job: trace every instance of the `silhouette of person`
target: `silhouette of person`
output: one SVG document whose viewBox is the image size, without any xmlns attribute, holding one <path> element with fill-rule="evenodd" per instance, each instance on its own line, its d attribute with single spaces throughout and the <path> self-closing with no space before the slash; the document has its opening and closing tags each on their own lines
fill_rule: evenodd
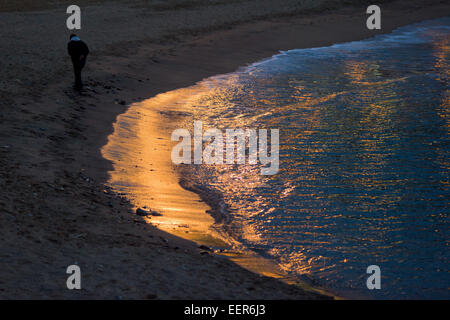
<svg viewBox="0 0 450 320">
<path fill-rule="evenodd" d="M 75 89 L 80 90 L 82 89 L 81 71 L 84 68 L 89 51 L 88 46 L 75 34 L 70 34 L 70 40 L 68 44 L 68 53 L 71 57 L 73 65 L 75 77 Z"/>
</svg>

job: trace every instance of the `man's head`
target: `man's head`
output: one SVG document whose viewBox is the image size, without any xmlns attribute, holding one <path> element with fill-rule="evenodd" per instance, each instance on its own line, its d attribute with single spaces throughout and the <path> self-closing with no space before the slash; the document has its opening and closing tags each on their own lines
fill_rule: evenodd
<svg viewBox="0 0 450 320">
<path fill-rule="evenodd" d="M 81 39 L 75 34 L 71 34 L 70 36 L 70 40 L 74 41 L 78 41 Z"/>
</svg>

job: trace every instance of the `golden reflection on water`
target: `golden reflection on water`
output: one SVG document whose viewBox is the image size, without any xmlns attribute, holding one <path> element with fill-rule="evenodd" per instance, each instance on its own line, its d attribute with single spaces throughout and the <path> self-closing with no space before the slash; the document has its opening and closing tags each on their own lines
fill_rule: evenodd
<svg viewBox="0 0 450 320">
<path fill-rule="evenodd" d="M 439 41 L 433 41 L 433 54 L 435 58 L 434 68 L 438 76 L 438 80 L 442 82 L 446 87 L 443 91 L 441 98 L 441 104 L 439 108 L 437 108 L 437 113 L 446 123 L 445 127 L 449 135 L 450 131 L 450 91 L 449 87 L 450 73 L 450 38 L 446 38 Z M 446 156 L 445 149 L 445 145 L 435 150 L 442 155 L 435 161 L 445 170 L 450 171 L 450 164 Z M 440 184 L 446 185 L 450 185 L 450 180 L 442 180 Z"/>
<path fill-rule="evenodd" d="M 227 256 L 235 262 L 251 271 L 301 286 L 306 290 L 315 291 L 319 290 L 300 282 L 296 279 L 288 276 L 273 262 L 245 249 L 242 245 L 231 238 L 222 235 L 222 231 L 214 226 L 214 219 L 207 212 L 211 209 L 197 194 L 182 188 L 179 183 L 181 176 L 181 170 L 173 165 L 171 159 L 171 151 L 176 142 L 172 142 L 170 138 L 172 132 L 179 128 L 192 129 L 192 113 L 203 97 L 211 91 L 211 83 L 203 84 L 167 92 L 142 102 L 131 105 L 127 112 L 119 116 L 114 126 L 114 133 L 108 137 L 108 142 L 101 150 L 103 157 L 113 162 L 113 169 L 108 182 L 115 191 L 126 196 L 136 209 L 140 207 L 158 212 L 163 215 L 145 218 L 145 220 L 163 230 L 189 240 L 217 248 L 225 248 L 222 254 Z M 245 181 L 240 176 L 223 174 L 221 183 L 230 183 L 235 186 L 244 183 L 247 189 L 257 188 L 261 183 L 259 174 L 254 174 L 251 167 L 243 166 L 241 173 L 245 175 Z M 258 241 L 258 234 L 249 226 L 246 233 L 252 241 Z M 238 192 L 239 186 L 234 191 Z"/>
<path fill-rule="evenodd" d="M 195 89 L 181 89 L 162 94 L 152 99 L 131 105 L 127 112 L 119 116 L 114 126 L 114 133 L 108 138 L 108 143 L 102 150 L 103 156 L 113 162 L 114 170 L 110 172 L 109 184 L 118 192 L 125 193 L 135 207 L 146 207 L 163 215 L 159 217 L 152 217 L 147 220 L 164 230 L 177 233 L 182 233 L 191 239 L 200 240 L 210 234 L 210 227 L 214 221 L 205 211 L 211 208 L 201 201 L 198 195 L 182 188 L 179 184 L 180 177 L 171 161 L 171 151 L 173 144 L 170 140 L 170 133 L 177 128 L 179 124 L 178 120 L 182 119 L 188 115 L 186 109 L 181 109 L 182 105 L 176 102 L 195 98 Z"/>
<path fill-rule="evenodd" d="M 447 38 L 440 41 L 433 42 L 433 52 L 435 59 L 434 68 L 438 75 L 437 79 L 447 86 L 442 95 L 442 99 L 441 108 L 438 109 L 438 113 L 442 118 L 446 120 L 447 126 L 447 130 L 450 131 L 450 91 L 449 87 L 450 73 L 450 39 Z"/>
</svg>

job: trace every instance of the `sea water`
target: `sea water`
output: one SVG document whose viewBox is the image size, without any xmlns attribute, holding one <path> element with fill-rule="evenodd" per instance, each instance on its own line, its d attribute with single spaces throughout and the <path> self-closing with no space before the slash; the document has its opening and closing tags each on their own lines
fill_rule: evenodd
<svg viewBox="0 0 450 320">
<path fill-rule="evenodd" d="M 283 269 L 295 276 L 311 279 L 314 283 L 344 296 L 374 298 L 429 298 L 450 299 L 449 248 L 450 91 L 448 86 L 450 49 L 450 18 L 443 18 L 399 28 L 389 35 L 380 35 L 367 40 L 317 48 L 287 51 L 229 74 L 206 79 L 200 85 L 205 88 L 190 101 L 194 119 L 203 122 L 205 128 L 260 128 L 280 130 L 280 169 L 276 175 L 263 176 L 256 165 L 188 165 L 189 176 L 196 184 L 222 194 L 230 218 L 227 227 L 229 234 L 251 249 L 278 262 Z M 366 268 L 377 264 L 381 270 L 381 290 L 368 290 Z"/>
</svg>

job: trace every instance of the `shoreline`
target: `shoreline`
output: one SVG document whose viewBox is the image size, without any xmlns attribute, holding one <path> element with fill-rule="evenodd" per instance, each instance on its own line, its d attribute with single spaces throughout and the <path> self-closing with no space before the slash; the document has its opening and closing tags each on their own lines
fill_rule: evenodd
<svg viewBox="0 0 450 320">
<path fill-rule="evenodd" d="M 90 57 L 84 74 L 89 89 L 80 97 L 68 88 L 72 80 L 68 61 L 46 82 L 28 91 L 27 72 L 16 79 L 9 71 L 7 91 L 1 91 L 4 109 L 0 139 L 3 165 L 0 177 L 5 189 L 0 202 L 2 209 L 2 238 L 0 286 L 0 298 L 38 298 L 175 299 L 250 299 L 322 299 L 327 297 L 309 293 L 271 278 L 263 277 L 243 269 L 226 259 L 210 254 L 203 254 L 196 245 L 144 224 L 142 220 L 130 213 L 131 205 L 120 195 L 115 195 L 103 186 L 112 165 L 103 158 L 99 151 L 112 131 L 115 118 L 126 111 L 130 102 L 143 100 L 159 93 L 189 86 L 208 76 L 230 72 L 241 66 L 267 57 L 281 50 L 328 45 L 332 43 L 363 39 L 373 33 L 355 27 L 364 23 L 366 15 L 361 13 L 361 8 L 344 8 L 331 13 L 293 16 L 281 22 L 278 18 L 233 25 L 228 29 L 188 35 L 182 40 L 149 41 L 145 45 L 129 44 L 136 50 L 131 56 L 118 50 L 105 55 L 105 49 L 115 43 L 108 43 Z M 406 6 L 395 3 L 383 10 L 383 33 L 402 25 L 442 16 L 449 5 L 424 6 L 425 1 L 412 1 Z M 80 292 L 65 290 L 65 266 L 77 262 L 85 274 L 86 288 Z M 2 14 L 5 22 L 15 14 Z M 41 58 L 31 56 L 31 65 Z M 36 44 L 29 38 L 28 47 Z"/>
<path fill-rule="evenodd" d="M 179 180 L 179 185 L 184 189 L 198 195 L 203 203 L 194 214 L 184 214 L 181 221 L 176 214 L 172 215 L 167 213 L 158 202 L 152 201 L 154 196 L 162 191 L 142 191 L 148 189 L 145 183 L 135 188 L 129 186 L 133 184 L 134 178 L 129 179 L 125 178 L 131 176 L 145 175 L 145 173 L 137 174 L 133 173 L 124 166 L 117 165 L 111 174 L 114 178 L 116 171 L 123 171 L 121 182 L 125 182 L 128 188 L 118 190 L 127 194 L 131 203 L 149 204 L 149 207 L 162 214 L 164 218 L 148 219 L 148 223 L 152 224 L 163 230 L 185 239 L 193 241 L 217 254 L 226 256 L 237 264 L 255 273 L 279 279 L 289 284 L 296 285 L 306 290 L 320 293 L 338 299 L 363 299 L 367 297 L 334 291 L 319 285 L 316 279 L 305 276 L 301 277 L 290 274 L 280 268 L 275 259 L 253 252 L 244 244 L 238 241 L 230 231 L 226 204 L 222 201 L 222 195 L 214 192 L 210 189 L 204 188 L 189 183 L 190 173 L 186 173 L 183 165 L 171 165 L 176 169 L 171 172 L 167 168 L 157 179 L 162 180 L 169 175 L 175 175 Z M 163 125 L 168 118 L 162 118 L 155 124 L 145 124 L 160 129 L 142 136 L 146 137 L 157 136 L 165 142 L 155 148 L 157 154 L 164 154 L 163 149 L 173 147 L 174 143 L 169 140 L 170 133 L 176 128 L 185 128 L 179 118 L 191 118 L 192 113 L 189 107 L 172 107 L 173 100 L 178 101 L 183 104 L 186 96 L 195 96 L 198 91 L 203 92 L 202 84 L 210 78 L 206 78 L 191 86 L 160 93 L 155 96 L 138 103 L 136 107 L 132 106 L 124 113 L 120 115 L 119 119 L 123 116 L 134 119 L 130 122 L 124 121 L 124 127 L 131 131 L 133 127 L 139 126 L 132 121 L 141 118 L 138 122 L 142 122 L 142 116 L 137 118 L 136 114 L 145 114 L 147 109 L 151 109 L 152 113 L 162 113 L 173 116 L 173 120 L 181 125 L 168 129 Z M 119 145 L 127 145 L 129 137 L 120 133 L 120 126 L 116 122 L 113 135 L 115 141 L 112 146 L 106 145 L 113 149 Z M 241 69 L 269 60 L 285 52 L 281 52 L 274 55 L 241 67 L 231 73 L 215 75 L 211 78 L 237 73 Z M 104 152 L 104 157 L 114 162 L 111 152 Z M 179 196 L 185 204 L 190 200 L 188 196 Z M 205 221 L 203 215 L 210 215 L 214 220 Z M 132 156 L 130 160 L 125 160 L 126 163 L 138 163 Z M 144 156 L 145 160 L 155 163 L 151 155 L 148 157 Z M 132 141 L 131 145 L 145 145 L 145 143 Z M 153 139 L 149 145 L 155 146 L 160 143 Z M 159 165 L 150 171 L 161 171 Z M 179 198 L 173 197 L 174 202 L 180 202 Z M 165 158 L 169 159 L 171 154 L 166 154 Z M 170 225 L 172 221 L 177 221 L 174 225 Z M 178 205 L 177 212 L 182 211 Z M 135 204 L 136 209 L 142 206 Z M 190 210 L 182 207 L 185 212 Z M 131 109 L 137 109 L 129 114 Z M 123 140 L 117 137 L 123 135 Z M 161 99 L 166 105 L 162 106 Z M 150 169 L 144 165 L 145 170 Z M 147 192 L 150 197 L 145 197 Z M 170 163 L 164 165 L 170 167 Z M 185 193 L 184 190 L 177 193 Z M 131 136 L 135 137 L 134 131 Z M 196 230 L 199 225 L 203 226 Z M 149 117 L 155 119 L 154 115 Z M 190 119 L 190 123 L 195 119 Z M 112 187 L 115 182 L 111 182 Z M 206 209 L 203 204 L 207 204 Z"/>
<path fill-rule="evenodd" d="M 196 243 L 202 250 L 201 254 L 212 254 L 226 257 L 238 265 L 254 273 L 274 278 L 299 287 L 308 292 L 313 292 L 336 298 L 337 296 L 313 285 L 312 281 L 308 283 L 286 273 L 273 261 L 250 250 L 227 230 L 227 209 L 222 206 L 221 195 L 190 183 L 183 166 L 179 167 L 172 164 L 170 152 L 174 144 L 170 138 L 170 132 L 192 121 L 192 110 L 178 102 L 190 98 L 205 89 L 200 83 L 191 87 L 177 89 L 131 105 L 125 113 L 119 115 L 114 125 L 114 131 L 108 138 L 108 142 L 102 149 L 102 156 L 113 163 L 114 169 L 109 172 L 110 176 L 107 185 L 116 193 L 125 195 L 133 206 L 133 212 L 140 208 L 149 211 L 150 215 L 143 217 L 147 223 L 173 235 Z"/>
</svg>

